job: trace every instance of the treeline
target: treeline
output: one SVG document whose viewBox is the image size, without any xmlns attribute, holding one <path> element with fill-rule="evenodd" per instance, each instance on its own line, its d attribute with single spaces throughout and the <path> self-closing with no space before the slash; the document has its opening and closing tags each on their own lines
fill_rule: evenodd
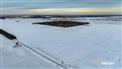
<svg viewBox="0 0 122 69">
<path fill-rule="evenodd" d="M 2 15 L 1 14 L 0 19 L 13 18 L 74 18 L 87 17 L 105 17 L 118 16 L 122 16 L 122 15 Z"/>
</svg>

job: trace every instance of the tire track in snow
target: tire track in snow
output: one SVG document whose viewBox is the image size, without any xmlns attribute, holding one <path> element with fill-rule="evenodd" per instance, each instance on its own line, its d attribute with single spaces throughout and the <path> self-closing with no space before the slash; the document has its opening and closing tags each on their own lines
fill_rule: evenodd
<svg viewBox="0 0 122 69">
<path fill-rule="evenodd" d="M 46 59 L 59 66 L 64 69 L 69 69 L 71 67 L 67 65 L 66 65 L 61 62 L 54 59 L 50 57 L 44 53 L 36 49 L 34 49 L 20 41 L 18 42 L 21 44 L 27 49 L 34 53 L 35 53 L 41 57 L 45 58 Z"/>
</svg>

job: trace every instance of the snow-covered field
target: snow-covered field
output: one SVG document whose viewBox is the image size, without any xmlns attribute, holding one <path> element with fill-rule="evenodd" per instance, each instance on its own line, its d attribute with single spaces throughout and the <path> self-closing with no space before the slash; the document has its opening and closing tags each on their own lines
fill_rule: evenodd
<svg viewBox="0 0 122 69">
<path fill-rule="evenodd" d="M 76 21 L 85 21 L 91 23 L 88 25 L 71 27 L 69 28 L 56 27 L 43 25 L 34 25 L 31 23 L 37 22 L 50 21 L 46 19 L 26 19 L 16 18 L 14 19 L 10 19 L 0 20 L 2 25 L 1 28 L 15 35 L 18 39 L 20 41 L 24 43 L 30 47 L 35 49 L 38 50 L 42 51 L 51 57 L 58 61 L 63 61 L 64 64 L 67 64 L 72 66 L 73 68 L 78 69 L 121 69 L 121 46 L 122 48 L 121 41 L 121 34 L 122 30 L 121 26 L 122 26 L 121 20 L 111 20 L 103 19 L 99 20 L 94 18 L 84 18 L 80 20 L 80 19 Z M 59 67 L 50 63 L 42 57 L 35 54 L 24 47 L 13 48 L 12 46 L 14 45 L 14 41 L 11 41 L 1 35 L 0 34 L 2 42 L 2 43 L 0 47 L 1 54 L 1 68 L 4 69 L 30 69 L 58 69 Z M 15 21 L 20 21 L 18 22 Z"/>
</svg>

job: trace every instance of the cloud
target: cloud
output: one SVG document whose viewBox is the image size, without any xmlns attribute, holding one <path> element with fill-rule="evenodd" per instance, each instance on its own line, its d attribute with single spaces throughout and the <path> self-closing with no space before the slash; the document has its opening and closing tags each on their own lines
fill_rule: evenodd
<svg viewBox="0 0 122 69">
<path fill-rule="evenodd" d="M 98 1 L 100 2 L 103 1 L 103 2 L 106 2 L 107 1 L 109 2 L 111 1 L 112 2 L 112 1 L 117 1 L 117 0 L 3 0 L 3 1 L 17 1 L 17 2 L 20 2 L 20 1 L 38 1 L 39 2 L 40 1 L 40 2 L 84 2 L 85 1 L 85 2 L 96 2 L 97 1 L 98 2 Z M 119 1 L 119 0 L 118 1 Z"/>
<path fill-rule="evenodd" d="M 73 9 L 30 9 L 26 10 L 28 9 L 24 10 L 12 10 L 8 9 L 10 10 L 5 9 L 3 10 L 3 14 L 7 14 L 5 13 L 10 14 L 114 14 L 121 13 L 120 9 L 121 10 L 120 8 L 114 8 L 100 9 L 92 9 L 88 8 L 90 9 L 86 8 L 82 9 L 78 8 L 77 9 L 75 8 Z"/>
<path fill-rule="evenodd" d="M 41 14 L 49 14 L 53 13 L 52 14 L 56 13 L 59 14 L 57 13 L 62 14 L 69 14 L 67 13 L 72 14 L 70 13 L 77 14 L 82 14 L 80 13 L 86 14 L 90 14 L 95 13 L 93 14 L 97 13 L 96 14 L 102 13 L 100 14 L 116 13 L 120 14 L 122 8 L 121 7 L 121 1 L 119 0 L 118 1 L 112 0 L 101 0 L 103 1 L 97 0 L 74 0 L 76 1 L 72 0 L 44 0 L 48 2 L 43 2 L 39 0 L 20 0 L 22 1 L 18 0 L 5 0 L 3 1 L 2 2 L 2 6 L 1 4 L 2 10 L 1 12 L 4 12 L 4 14 L 27 14 L 25 13 L 32 14 L 36 13 Z"/>
<path fill-rule="evenodd" d="M 43 9 L 46 8 L 44 9 L 51 8 L 105 8 L 118 6 L 119 8 L 121 5 L 121 3 L 119 2 L 3 2 L 2 4 L 2 8 L 9 7 L 16 7 L 18 9 Z"/>
</svg>

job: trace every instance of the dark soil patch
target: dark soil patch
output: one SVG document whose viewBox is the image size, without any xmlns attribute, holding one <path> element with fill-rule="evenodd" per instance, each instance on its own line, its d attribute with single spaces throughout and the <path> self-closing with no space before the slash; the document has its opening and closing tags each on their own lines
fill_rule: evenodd
<svg viewBox="0 0 122 69">
<path fill-rule="evenodd" d="M 17 39 L 16 36 L 13 35 L 1 29 L 0 30 L 0 34 L 1 34 L 7 38 L 11 40 Z"/>
<path fill-rule="evenodd" d="M 33 23 L 31 24 L 36 24 L 47 25 L 51 26 L 64 27 L 70 27 L 82 25 L 86 25 L 90 23 L 86 22 L 82 22 L 70 21 L 53 21 L 51 22 L 41 22 Z"/>
</svg>

